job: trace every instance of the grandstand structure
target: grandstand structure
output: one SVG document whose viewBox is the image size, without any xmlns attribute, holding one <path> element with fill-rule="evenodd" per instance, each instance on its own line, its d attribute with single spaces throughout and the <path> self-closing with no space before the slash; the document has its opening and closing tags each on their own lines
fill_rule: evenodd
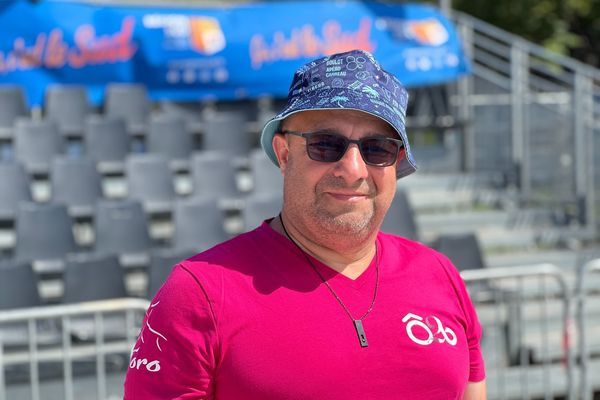
<svg viewBox="0 0 600 400">
<path fill-rule="evenodd" d="M 130 360 L 130 352 L 147 305 L 175 262 L 255 226 L 278 213 L 281 203 L 281 176 L 258 147 L 258 136 L 264 122 L 281 108 L 281 99 L 267 98 L 231 102 L 209 101 L 190 103 L 150 101 L 144 85 L 111 83 L 106 85 L 104 105 L 97 108 L 87 104 L 85 89 L 77 86 L 48 86 L 43 108 L 28 109 L 21 87 L 0 85 L 0 399 L 122 399 L 122 381 L 127 368 L 152 368 L 146 363 Z M 600 145 L 600 71 L 550 52 L 469 16 L 453 13 L 472 67 L 472 74 L 450 84 L 412 90 L 407 123 L 420 171 L 398 182 L 398 192 L 383 229 L 427 243 L 450 255 L 466 281 L 484 327 L 483 343 L 490 399 L 554 398 L 591 399 L 600 392 L 600 277 L 598 237 L 600 170 L 595 154 Z"/>
</svg>

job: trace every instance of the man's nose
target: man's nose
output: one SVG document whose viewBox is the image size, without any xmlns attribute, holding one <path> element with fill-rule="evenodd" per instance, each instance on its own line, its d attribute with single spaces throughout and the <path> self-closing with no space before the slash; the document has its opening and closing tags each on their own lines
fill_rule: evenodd
<svg viewBox="0 0 600 400">
<path fill-rule="evenodd" d="M 336 175 L 344 178 L 347 182 L 351 183 L 361 179 L 365 179 L 368 175 L 368 169 L 361 155 L 357 144 L 351 143 L 343 157 L 337 162 Z"/>
</svg>

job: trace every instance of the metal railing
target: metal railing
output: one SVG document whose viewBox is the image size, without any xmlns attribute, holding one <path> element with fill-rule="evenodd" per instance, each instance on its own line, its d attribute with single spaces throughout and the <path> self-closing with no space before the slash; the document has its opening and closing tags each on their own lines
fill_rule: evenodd
<svg viewBox="0 0 600 400">
<path fill-rule="evenodd" d="M 111 300 L 64 305 L 9 310 L 0 312 L 0 400 L 19 398 L 30 398 L 34 400 L 45 398 L 72 400 L 92 397 L 101 400 L 109 398 L 109 375 L 107 371 L 112 358 L 116 363 L 114 375 L 119 384 L 117 390 L 121 390 L 124 371 L 129 364 L 129 357 L 145 312 L 149 303 L 140 299 L 115 299 Z M 81 381 L 84 385 L 85 396 L 75 392 L 76 384 Z"/>
<path fill-rule="evenodd" d="M 600 295 L 600 259 L 594 259 L 584 264 L 581 268 L 578 275 L 577 284 L 576 296 L 578 336 L 578 349 L 580 357 L 580 373 L 579 386 L 580 394 L 579 398 L 583 400 L 591 400 L 594 396 L 594 390 L 600 390 L 600 387 L 594 387 L 591 381 L 592 375 L 592 370 L 596 371 L 596 377 L 600 371 L 600 346 L 592 346 L 591 337 L 598 337 L 598 325 L 593 325 L 589 323 L 591 319 L 600 317 L 597 313 L 597 309 L 590 309 L 590 304 L 599 304 L 598 299 Z M 593 278 L 596 278 L 596 286 L 592 285 Z M 593 298 L 597 299 L 594 303 L 590 300 Z M 592 361 L 595 362 L 592 369 Z M 595 330 L 595 335 L 591 332 Z"/>
<path fill-rule="evenodd" d="M 563 207 L 574 222 L 595 230 L 599 208 L 595 175 L 600 171 L 593 153 L 599 148 L 600 118 L 600 70 L 566 57 L 560 56 L 532 43 L 465 14 L 453 12 L 452 16 L 460 33 L 473 73 L 459 81 L 454 88 L 455 96 L 450 96 L 455 115 L 466 124 L 462 131 L 464 167 L 469 171 L 502 171 L 506 181 L 519 189 L 520 200 L 524 202 Z"/>
<path fill-rule="evenodd" d="M 573 353 L 569 345 L 571 327 L 570 294 L 565 280 L 559 268 L 551 264 L 541 264 L 523 266 L 462 271 L 461 275 L 466 283 L 483 328 L 482 349 L 486 366 L 489 399 L 528 399 L 537 398 L 552 399 L 560 395 L 574 400 L 574 364 Z"/>
</svg>

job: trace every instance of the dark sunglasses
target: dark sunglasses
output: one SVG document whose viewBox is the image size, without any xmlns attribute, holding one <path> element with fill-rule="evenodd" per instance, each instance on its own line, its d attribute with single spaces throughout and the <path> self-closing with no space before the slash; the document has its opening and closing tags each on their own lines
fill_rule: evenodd
<svg viewBox="0 0 600 400">
<path fill-rule="evenodd" d="M 399 152 L 403 145 L 402 140 L 385 137 L 366 137 L 356 140 L 352 140 L 342 135 L 333 133 L 303 133 L 285 130 L 278 133 L 294 135 L 302 137 L 306 139 L 307 152 L 310 159 L 322 162 L 337 162 L 343 157 L 351 143 L 355 143 L 358 147 L 362 158 L 365 163 L 372 166 L 384 167 L 392 165 L 396 163 Z"/>
</svg>

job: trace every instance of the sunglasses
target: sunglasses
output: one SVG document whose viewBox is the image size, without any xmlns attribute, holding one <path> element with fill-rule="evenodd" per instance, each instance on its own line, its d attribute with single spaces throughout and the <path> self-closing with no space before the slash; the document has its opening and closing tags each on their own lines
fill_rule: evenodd
<svg viewBox="0 0 600 400">
<path fill-rule="evenodd" d="M 385 137 L 364 137 L 357 140 L 353 140 L 339 134 L 322 132 L 310 133 L 303 133 L 291 131 L 281 131 L 279 133 L 292 135 L 302 137 L 306 139 L 307 152 L 310 159 L 322 162 L 337 162 L 343 157 L 351 143 L 355 143 L 358 147 L 363 161 L 368 165 L 380 167 L 384 167 L 392 165 L 396 163 L 399 152 L 403 145 L 402 140 Z"/>
</svg>

